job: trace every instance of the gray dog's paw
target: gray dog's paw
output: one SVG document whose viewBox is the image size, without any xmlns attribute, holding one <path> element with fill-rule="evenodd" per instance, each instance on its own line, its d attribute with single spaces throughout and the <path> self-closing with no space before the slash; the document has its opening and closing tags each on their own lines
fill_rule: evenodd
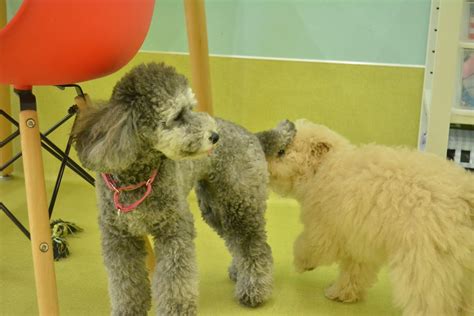
<svg viewBox="0 0 474 316">
<path fill-rule="evenodd" d="M 139 310 L 127 310 L 119 309 L 121 310 L 113 309 L 112 310 L 110 314 L 110 315 L 115 316 L 147 316 L 148 314 L 148 312 L 143 310 L 137 311 Z"/>
<path fill-rule="evenodd" d="M 234 264 L 231 264 L 228 269 L 228 274 L 230 279 L 234 282 L 238 281 L 237 280 L 237 269 Z"/>
<path fill-rule="evenodd" d="M 247 289 L 247 291 L 243 291 L 240 293 L 238 293 L 238 298 L 240 303 L 248 307 L 256 307 L 260 305 L 265 302 L 266 298 L 265 296 L 261 294 L 259 290 L 254 288 L 253 289 L 251 288 L 252 289 Z"/>
<path fill-rule="evenodd" d="M 251 278 L 245 282 L 238 280 L 236 287 L 236 295 L 238 299 L 241 304 L 250 307 L 256 307 L 260 305 L 266 301 L 270 296 L 272 288 L 271 282 L 264 277 L 259 280 L 257 279 Z"/>
<path fill-rule="evenodd" d="M 195 303 L 196 302 L 182 302 L 178 303 L 170 303 L 158 308 L 158 315 L 175 316 L 193 316 L 197 315 L 197 307 Z"/>
</svg>

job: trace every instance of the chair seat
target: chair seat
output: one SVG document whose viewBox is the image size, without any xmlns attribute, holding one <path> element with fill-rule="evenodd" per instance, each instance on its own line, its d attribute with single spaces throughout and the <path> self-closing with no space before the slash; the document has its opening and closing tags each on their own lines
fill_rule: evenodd
<svg viewBox="0 0 474 316">
<path fill-rule="evenodd" d="M 0 83 L 11 84 L 20 89 L 34 85 L 54 85 L 79 82 L 93 79 L 110 74 L 125 65 L 136 53 L 142 45 L 149 28 L 153 12 L 154 0 L 70 0 L 66 1 L 50 0 L 24 0 L 18 12 L 0 33 Z"/>
</svg>

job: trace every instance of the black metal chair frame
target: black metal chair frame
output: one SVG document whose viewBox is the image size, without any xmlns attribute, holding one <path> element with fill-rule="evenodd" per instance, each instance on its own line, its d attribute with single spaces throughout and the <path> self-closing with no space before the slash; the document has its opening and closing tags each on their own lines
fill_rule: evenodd
<svg viewBox="0 0 474 316">
<path fill-rule="evenodd" d="M 53 132 L 71 118 L 74 117 L 74 122 L 75 124 L 76 115 L 79 107 L 75 104 L 68 109 L 68 114 L 44 133 L 40 133 L 41 143 L 42 147 L 61 162 L 56 181 L 49 205 L 49 217 L 51 218 L 66 166 L 68 167 L 87 182 L 93 186 L 95 185 L 95 181 L 93 177 L 78 164 L 74 160 L 69 157 L 70 150 L 72 146 L 72 139 L 70 135 L 64 152 L 50 140 L 47 136 Z M 19 126 L 18 122 L 3 110 L 0 110 L 0 115 L 6 118 L 17 130 L 3 140 L 0 140 L 0 149 L 8 143 L 12 141 L 20 135 Z M 25 227 L 14 215 L 7 207 L 5 204 L 0 201 L 0 208 L 29 240 L 30 238 L 30 233 Z M 0 166 L 0 172 L 5 169 L 21 157 L 23 153 L 19 152 L 4 164 Z M 66 88 L 71 87 L 75 88 L 78 96 L 85 97 L 81 87 L 75 84 L 70 84 L 68 85 L 61 85 L 57 87 L 63 90 Z M 20 102 L 22 97 L 20 94 Z"/>
</svg>

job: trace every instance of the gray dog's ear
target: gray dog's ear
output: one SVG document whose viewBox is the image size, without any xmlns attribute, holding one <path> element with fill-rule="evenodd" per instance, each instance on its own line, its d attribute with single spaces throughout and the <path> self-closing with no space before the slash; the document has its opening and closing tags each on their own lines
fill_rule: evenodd
<svg viewBox="0 0 474 316">
<path fill-rule="evenodd" d="M 85 167 L 95 171 L 105 172 L 106 171 L 123 170 L 136 160 L 138 149 L 138 137 L 133 122 L 132 110 L 119 104 L 106 104 L 101 106 L 87 108 L 79 112 L 77 120 L 72 133 L 75 147 L 78 153 L 79 158 Z"/>
<path fill-rule="evenodd" d="M 267 157 L 275 156 L 285 150 L 288 145 L 292 142 L 294 137 L 296 133 L 296 128 L 294 123 L 288 120 L 283 120 L 285 121 L 280 122 L 276 128 L 270 130 L 257 133 L 256 135 L 258 138 Z"/>
<path fill-rule="evenodd" d="M 276 132 L 280 133 L 281 140 L 284 143 L 285 147 L 289 145 L 292 141 L 296 133 L 296 128 L 294 123 L 288 120 L 285 120 L 280 122 L 276 128 Z"/>
</svg>

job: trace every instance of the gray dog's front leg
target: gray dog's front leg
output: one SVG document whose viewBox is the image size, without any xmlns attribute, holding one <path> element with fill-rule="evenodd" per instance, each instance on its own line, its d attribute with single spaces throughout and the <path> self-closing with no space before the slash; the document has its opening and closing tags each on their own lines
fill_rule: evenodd
<svg viewBox="0 0 474 316">
<path fill-rule="evenodd" d="M 145 265 L 146 250 L 143 237 L 137 237 L 129 236 L 122 232 L 119 232 L 110 227 L 105 227 L 102 232 L 102 245 L 105 264 L 108 272 L 109 280 L 109 292 L 112 310 L 111 314 L 115 316 L 135 316 L 146 315 L 151 306 L 151 302 L 150 285 Z"/>
<path fill-rule="evenodd" d="M 155 250 L 157 261 L 153 284 L 157 302 L 157 315 L 163 316 L 166 315 L 180 316 L 197 315 L 198 286 L 197 271 L 194 242 L 194 229 L 192 219 L 189 221 L 181 221 L 168 226 L 174 226 L 171 233 L 165 230 L 154 234 L 155 240 Z"/>
<path fill-rule="evenodd" d="M 229 270 L 231 274 L 236 280 L 235 294 L 241 303 L 247 306 L 254 307 L 263 303 L 268 299 L 271 294 L 272 288 L 272 269 L 273 263 L 270 246 L 266 243 L 266 235 L 264 231 L 253 232 L 251 237 L 247 238 L 237 235 L 227 235 L 226 242 L 233 255 L 233 262 Z"/>
</svg>

